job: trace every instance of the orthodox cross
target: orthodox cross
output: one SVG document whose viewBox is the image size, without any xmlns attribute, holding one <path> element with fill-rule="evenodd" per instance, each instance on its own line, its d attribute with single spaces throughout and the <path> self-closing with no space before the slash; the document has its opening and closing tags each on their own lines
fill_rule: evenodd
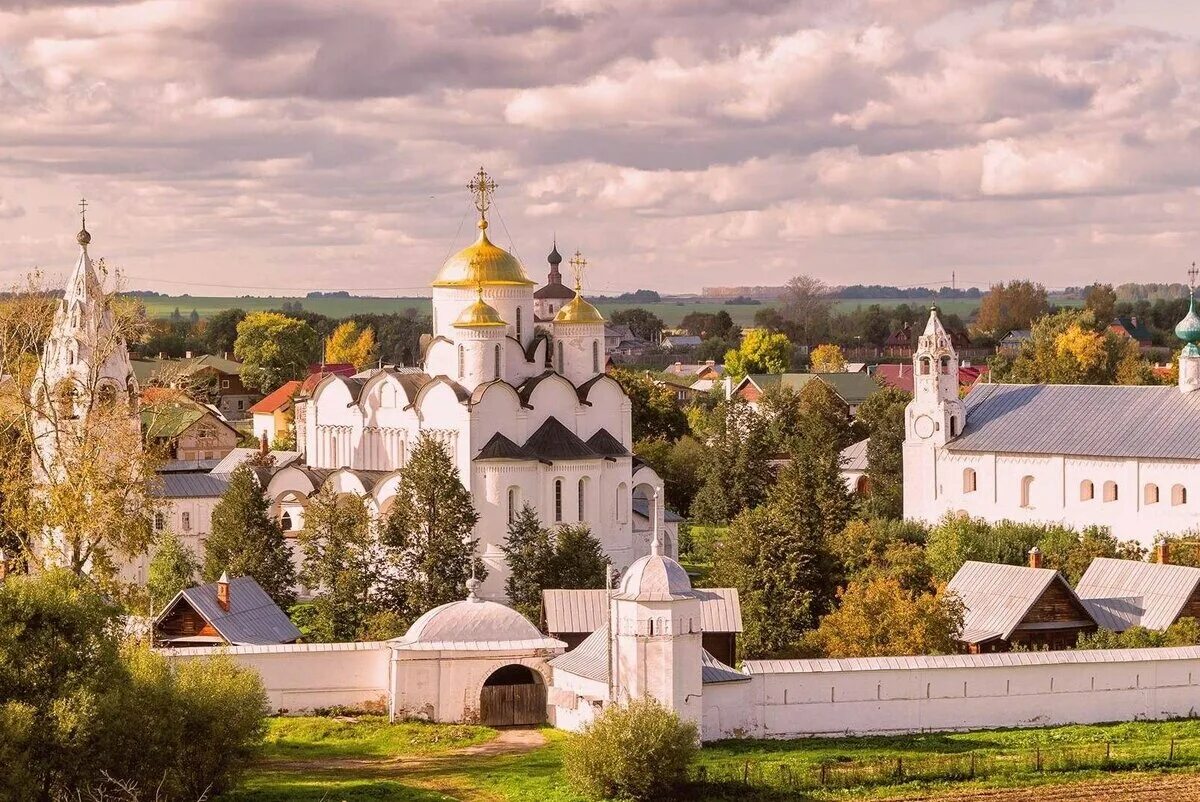
<svg viewBox="0 0 1200 802">
<path fill-rule="evenodd" d="M 1187 273 L 1189 277 L 1189 287 L 1191 292 L 1193 293 L 1196 285 L 1196 279 L 1199 274 L 1200 276 L 1200 270 L 1197 269 L 1196 262 L 1193 262 Z"/>
<path fill-rule="evenodd" d="M 587 260 L 582 256 L 581 252 L 577 250 L 574 255 L 569 261 L 570 266 L 573 272 L 575 280 L 575 290 L 580 292 L 581 288 L 583 274 L 587 264 Z"/>
<path fill-rule="evenodd" d="M 86 229 L 86 214 L 87 202 L 85 198 L 81 198 L 79 205 L 81 212 L 81 217 L 82 227 Z"/>
<path fill-rule="evenodd" d="M 481 220 L 486 220 L 486 213 L 492 202 L 492 198 L 498 185 L 485 171 L 482 165 L 478 172 L 469 183 L 468 188 L 475 197 L 475 205 L 481 216 Z"/>
</svg>

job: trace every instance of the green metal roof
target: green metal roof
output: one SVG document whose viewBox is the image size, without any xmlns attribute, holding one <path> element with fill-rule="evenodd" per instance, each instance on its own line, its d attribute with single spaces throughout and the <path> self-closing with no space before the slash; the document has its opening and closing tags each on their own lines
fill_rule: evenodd
<svg viewBox="0 0 1200 802">
<path fill-rule="evenodd" d="M 798 392 L 811 381 L 818 379 L 830 386 L 841 399 L 851 406 L 858 406 L 869 396 L 881 388 L 879 384 L 871 377 L 863 373 L 786 373 L 784 374 L 751 374 L 746 377 L 761 390 L 780 386 Z"/>
</svg>

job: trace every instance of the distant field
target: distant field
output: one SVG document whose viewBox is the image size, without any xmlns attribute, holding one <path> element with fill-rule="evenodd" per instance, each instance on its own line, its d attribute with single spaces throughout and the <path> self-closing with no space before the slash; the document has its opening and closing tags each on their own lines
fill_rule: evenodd
<svg viewBox="0 0 1200 802">
<path fill-rule="evenodd" d="M 231 308 L 240 308 L 250 311 L 280 308 L 286 302 L 300 302 L 305 310 L 336 318 L 365 313 L 394 313 L 415 307 L 422 315 L 430 312 L 430 298 L 325 298 L 315 299 L 284 297 L 226 297 L 180 296 L 143 299 L 151 317 L 168 317 L 176 308 L 186 317 L 193 309 L 203 318 Z M 596 305 L 607 315 L 622 309 L 640 307 L 657 314 L 668 326 L 677 326 L 686 314 L 693 312 L 712 313 L 725 309 L 739 326 L 752 326 L 756 312 L 772 305 L 768 303 L 757 305 L 727 304 L 711 301 L 671 301 L 648 304 L 607 302 L 600 300 Z M 837 301 L 834 308 L 844 312 L 876 303 L 886 308 L 905 303 L 911 306 L 924 307 L 931 303 L 926 299 L 854 299 Z M 977 309 L 978 301 L 965 299 L 942 300 L 937 304 L 944 312 L 957 314 L 965 319 Z"/>
</svg>

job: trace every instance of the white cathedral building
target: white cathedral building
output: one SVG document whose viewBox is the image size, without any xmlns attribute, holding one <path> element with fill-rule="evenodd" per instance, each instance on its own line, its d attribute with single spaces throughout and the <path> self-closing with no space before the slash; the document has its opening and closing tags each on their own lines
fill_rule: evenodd
<svg viewBox="0 0 1200 802">
<path fill-rule="evenodd" d="M 958 389 L 958 358 L 936 311 L 932 311 L 913 358 L 914 396 L 906 411 L 906 432 L 903 452 L 905 517 L 933 523 L 947 514 L 965 514 L 986 519 L 1060 523 L 1076 528 L 1107 526 L 1117 538 L 1151 546 L 1158 533 L 1177 533 L 1200 527 L 1200 392 L 1200 320 L 1193 303 L 1175 331 L 1185 343 L 1180 359 L 1178 386 L 1121 386 L 978 384 L 961 400 Z"/>
</svg>

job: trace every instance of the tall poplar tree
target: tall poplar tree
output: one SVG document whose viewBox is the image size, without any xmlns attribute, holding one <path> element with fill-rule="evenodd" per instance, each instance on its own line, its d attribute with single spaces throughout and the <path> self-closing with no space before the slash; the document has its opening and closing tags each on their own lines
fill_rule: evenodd
<svg viewBox="0 0 1200 802">
<path fill-rule="evenodd" d="M 323 487 L 310 501 L 305 513 L 305 528 L 299 535 L 304 557 L 301 576 L 305 584 L 317 593 L 313 601 L 314 617 L 309 626 L 316 637 L 331 641 L 348 641 L 363 636 L 367 620 L 380 609 L 375 593 L 382 577 L 382 556 L 374 534 L 370 514 L 363 499 L 359 496 L 335 493 L 330 487 Z"/>
<path fill-rule="evenodd" d="M 213 510 L 211 533 L 206 541 L 203 577 L 208 582 L 215 581 L 226 570 L 230 576 L 251 576 L 280 607 L 287 609 L 295 600 L 296 577 L 290 551 L 278 522 L 269 514 L 269 505 L 250 467 L 242 464 L 231 474 L 229 486 Z"/>
<path fill-rule="evenodd" d="M 465 598 L 465 581 L 471 577 L 473 566 L 477 579 L 487 576 L 482 561 L 475 556 L 478 540 L 471 535 L 478 518 L 470 494 L 463 485 L 456 465 L 442 444 L 427 433 L 422 433 L 402 473 L 394 503 L 381 533 L 381 541 L 391 549 L 398 578 L 396 584 L 398 613 L 416 616 L 436 606 Z"/>
</svg>

